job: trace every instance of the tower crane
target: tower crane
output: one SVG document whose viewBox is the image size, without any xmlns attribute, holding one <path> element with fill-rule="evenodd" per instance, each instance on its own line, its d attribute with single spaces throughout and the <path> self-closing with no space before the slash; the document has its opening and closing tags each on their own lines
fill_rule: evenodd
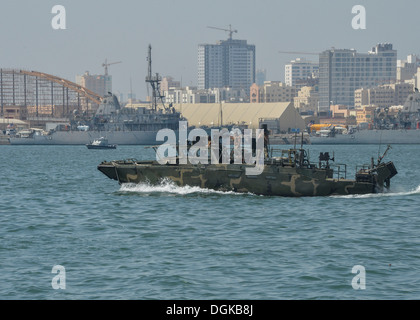
<svg viewBox="0 0 420 320">
<path fill-rule="evenodd" d="M 233 33 L 237 33 L 238 31 L 236 29 L 232 29 L 232 27 L 233 26 L 229 25 L 229 29 L 220 28 L 216 27 L 208 26 L 208 28 L 229 32 L 229 40 L 232 40 L 232 35 Z"/>
<path fill-rule="evenodd" d="M 108 63 L 106 58 L 105 61 L 102 65 L 104 68 L 105 66 L 105 75 L 108 75 L 108 66 L 115 64 L 121 63 L 122 61 Z"/>
<path fill-rule="evenodd" d="M 310 55 L 319 55 L 319 53 L 305 52 L 301 52 L 285 51 L 279 51 L 279 53 L 292 54 Z"/>
</svg>

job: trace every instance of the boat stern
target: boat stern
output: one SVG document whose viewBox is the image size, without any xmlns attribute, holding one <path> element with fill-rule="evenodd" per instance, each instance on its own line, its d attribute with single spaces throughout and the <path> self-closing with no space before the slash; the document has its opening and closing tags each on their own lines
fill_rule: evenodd
<svg viewBox="0 0 420 320">
<path fill-rule="evenodd" d="M 369 170 L 363 169 L 359 170 L 356 175 L 356 182 L 360 184 L 366 183 L 371 184 L 375 188 L 374 192 L 383 192 L 384 188 L 389 189 L 390 187 L 390 179 L 398 173 L 392 161 L 385 163 L 381 163 L 372 169 L 367 169 Z"/>
<path fill-rule="evenodd" d="M 382 163 L 376 167 L 376 184 L 379 191 L 383 191 L 384 187 L 388 189 L 389 189 L 390 185 L 390 179 L 396 175 L 398 173 L 395 166 L 392 161 L 386 163 Z"/>
</svg>

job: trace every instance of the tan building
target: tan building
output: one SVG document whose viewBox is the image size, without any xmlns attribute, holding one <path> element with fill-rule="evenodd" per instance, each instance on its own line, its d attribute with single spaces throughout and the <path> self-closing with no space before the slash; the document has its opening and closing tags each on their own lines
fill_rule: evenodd
<svg viewBox="0 0 420 320">
<path fill-rule="evenodd" d="M 109 94 L 107 93 L 112 91 L 112 75 L 91 75 L 87 70 L 82 76 L 76 76 L 76 82 L 77 84 L 90 90 L 102 97 Z"/>
<path fill-rule="evenodd" d="M 372 123 L 374 119 L 375 111 L 378 107 L 377 105 L 370 105 L 368 106 L 364 106 L 356 110 L 356 120 L 358 124 L 363 123 Z"/>
<path fill-rule="evenodd" d="M 372 88 L 367 89 L 363 88 L 355 90 L 354 96 L 355 102 L 355 107 L 361 107 L 367 105 L 376 105 L 382 108 L 388 107 L 388 108 L 394 105 L 403 105 L 409 94 L 413 93 L 413 84 L 409 83 L 397 83 L 395 84 L 388 84 Z"/>
<path fill-rule="evenodd" d="M 394 95 L 395 93 L 393 89 L 388 87 L 381 86 L 379 87 L 364 89 L 365 88 L 355 90 L 354 96 L 355 102 L 355 108 L 359 108 L 365 105 L 370 105 L 374 104 L 383 107 L 389 107 L 394 105 Z"/>
<path fill-rule="evenodd" d="M 254 83 L 250 88 L 250 96 L 251 102 L 256 101 L 255 103 L 259 103 L 267 102 L 265 103 L 276 102 L 292 102 L 293 98 L 297 96 L 297 89 L 293 86 L 289 86 L 284 83 L 280 81 L 265 81 L 262 86 L 258 86 Z M 258 94 L 256 94 L 256 87 L 258 87 Z"/>
<path fill-rule="evenodd" d="M 338 126 L 338 125 L 342 126 L 355 125 L 356 123 L 354 119 L 344 118 L 320 118 L 319 121 L 320 124 L 325 124 Z"/>
<path fill-rule="evenodd" d="M 169 91 L 171 87 L 172 88 L 181 88 L 181 82 L 179 81 L 174 80 L 173 77 L 167 76 L 165 77 L 163 77 L 161 83 L 160 87 L 162 94 L 166 91 Z"/>
<path fill-rule="evenodd" d="M 9 105 L 7 106 L 3 106 L 3 117 L 6 119 L 15 119 L 26 120 L 28 115 L 28 108 L 24 106 Z"/>
<path fill-rule="evenodd" d="M 296 97 L 294 97 L 294 107 L 300 111 L 298 112 L 305 112 L 310 111 L 316 113 L 318 110 L 319 97 L 318 93 L 315 89 L 314 87 L 305 86 L 300 89 Z"/>
<path fill-rule="evenodd" d="M 331 105 L 330 108 L 330 116 L 326 117 L 319 118 L 319 123 L 322 124 L 327 124 L 342 125 L 346 126 L 351 125 L 355 125 L 357 124 L 356 117 L 356 111 L 353 107 L 349 107 L 345 105 Z"/>
<path fill-rule="evenodd" d="M 330 108 L 331 113 L 333 118 L 348 118 L 350 115 L 351 117 L 351 110 L 348 106 L 342 105 L 331 105 Z"/>
<path fill-rule="evenodd" d="M 250 103 L 259 103 L 260 101 L 260 92 L 259 87 L 255 82 L 250 88 Z"/>
<path fill-rule="evenodd" d="M 189 126 L 209 126 L 234 125 L 240 125 L 255 129 L 260 127 L 260 123 L 270 123 L 269 129 L 275 133 L 280 132 L 287 132 L 294 128 L 298 128 L 302 131 L 305 127 L 305 122 L 294 107 L 293 103 L 287 102 L 281 103 L 227 103 L 211 104 L 207 103 L 199 104 L 175 104 L 173 105 L 188 121 Z M 275 128 L 271 126 L 275 123 Z"/>
</svg>

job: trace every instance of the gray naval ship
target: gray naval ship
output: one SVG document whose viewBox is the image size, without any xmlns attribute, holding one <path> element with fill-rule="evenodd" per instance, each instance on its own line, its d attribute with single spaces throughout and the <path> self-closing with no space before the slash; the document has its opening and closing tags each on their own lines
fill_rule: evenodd
<svg viewBox="0 0 420 320">
<path fill-rule="evenodd" d="M 145 145 L 156 144 L 156 135 L 159 130 L 166 128 L 176 131 L 180 120 L 182 119 L 180 113 L 175 111 L 173 107 L 163 108 L 154 108 L 142 107 L 134 109 L 130 108 L 121 108 L 119 103 L 115 95 L 109 95 L 104 98 L 95 115 L 90 121 L 71 121 L 70 126 L 59 125 L 57 128 L 46 133 L 38 130 L 33 130 L 10 137 L 10 145 L 85 145 L 103 137 L 107 139 L 109 144 L 122 145 Z"/>
<path fill-rule="evenodd" d="M 76 114 L 74 114 L 69 126 L 63 125 L 59 125 L 54 129 L 47 132 L 40 130 L 27 130 L 10 138 L 10 145 L 85 145 L 101 138 L 107 139 L 109 144 L 118 145 L 152 145 L 157 144 L 156 139 L 157 132 L 162 129 L 170 129 L 178 132 L 179 121 L 183 119 L 180 113 L 175 110 L 171 105 L 167 106 L 163 103 L 163 97 L 160 93 L 160 79 L 159 74 L 152 75 L 151 66 L 151 47 L 149 44 L 148 67 L 148 75 L 145 80 L 152 88 L 152 102 L 150 107 L 128 108 L 122 108 L 119 103 L 117 97 L 111 93 L 103 98 L 101 103 L 94 116 L 90 119 L 84 119 Z"/>
<path fill-rule="evenodd" d="M 420 94 L 417 88 L 414 93 L 410 94 L 407 98 L 402 108 L 396 113 L 391 113 L 389 108 L 377 108 L 374 115 L 373 127 L 371 129 L 365 128 L 352 128 L 348 129 L 340 126 L 332 126 L 320 131 L 315 134 L 311 134 L 309 139 L 311 144 L 420 144 Z"/>
</svg>

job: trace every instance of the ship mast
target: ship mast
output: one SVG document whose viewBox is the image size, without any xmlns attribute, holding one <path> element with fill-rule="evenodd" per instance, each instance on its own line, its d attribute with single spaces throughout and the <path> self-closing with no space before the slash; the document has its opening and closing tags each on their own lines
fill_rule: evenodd
<svg viewBox="0 0 420 320">
<path fill-rule="evenodd" d="M 157 72 L 155 76 L 152 76 L 152 64 L 151 51 L 152 47 L 149 43 L 148 52 L 148 59 L 147 57 L 148 65 L 148 73 L 146 78 L 146 82 L 149 83 L 152 88 L 152 106 L 153 110 L 157 111 L 158 100 L 160 99 L 162 103 L 162 104 L 165 108 L 163 100 L 164 96 L 162 95 L 161 94 L 160 89 L 160 85 L 161 79 L 158 73 Z"/>
</svg>

